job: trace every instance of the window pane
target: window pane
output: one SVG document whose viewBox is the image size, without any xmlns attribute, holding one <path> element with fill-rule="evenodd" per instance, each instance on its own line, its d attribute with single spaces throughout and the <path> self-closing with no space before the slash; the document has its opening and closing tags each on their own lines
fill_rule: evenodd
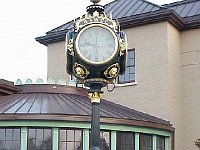
<svg viewBox="0 0 200 150">
<path fill-rule="evenodd" d="M 81 141 L 82 135 L 81 136 L 81 131 L 77 130 L 75 130 L 75 141 Z"/>
<path fill-rule="evenodd" d="M 60 141 L 66 141 L 66 130 L 60 130 Z"/>
<path fill-rule="evenodd" d="M 67 142 L 67 150 L 74 150 L 74 142 Z"/>
<path fill-rule="evenodd" d="M 74 141 L 74 130 L 67 130 L 67 141 Z"/>
<path fill-rule="evenodd" d="M 20 150 L 20 129 L 5 128 L 1 128 L 0 131 L 0 150 Z"/>
<path fill-rule="evenodd" d="M 0 140 L 5 140 L 5 129 L 0 129 Z"/>
<path fill-rule="evenodd" d="M 59 150 L 82 150 L 82 130 L 65 129 L 60 129 L 59 144 Z"/>
<path fill-rule="evenodd" d="M 130 132 L 117 132 L 117 150 L 134 150 L 134 144 L 135 146 L 134 141 L 134 133 Z"/>
<path fill-rule="evenodd" d="M 135 50 L 131 50 L 129 51 L 128 52 L 128 62 L 125 74 L 119 76 L 118 81 L 119 79 L 119 83 L 131 82 L 135 81 Z"/>
<path fill-rule="evenodd" d="M 20 130 L 18 129 L 14 129 L 13 132 L 13 140 L 19 140 L 20 138 Z"/>
<path fill-rule="evenodd" d="M 165 150 L 165 137 L 159 136 L 157 136 L 156 141 L 156 146 L 158 150 Z"/>
<path fill-rule="evenodd" d="M 60 142 L 59 147 L 60 150 L 66 150 L 66 142 Z"/>
<path fill-rule="evenodd" d="M 82 150 L 82 147 L 81 142 L 76 142 L 75 145 L 75 150 Z"/>
<path fill-rule="evenodd" d="M 13 144 L 13 149 L 15 150 L 20 149 L 20 141 L 14 141 Z"/>
<path fill-rule="evenodd" d="M 140 150 L 152 150 L 153 148 L 153 140 L 152 135 L 142 134 L 140 134 Z"/>
<path fill-rule="evenodd" d="M 6 140 L 12 140 L 12 135 L 13 129 L 6 129 Z"/>
<path fill-rule="evenodd" d="M 52 142 L 51 129 L 29 129 L 28 132 L 28 150 L 37 150 L 35 149 L 44 150 L 51 150 L 52 148 Z"/>
</svg>

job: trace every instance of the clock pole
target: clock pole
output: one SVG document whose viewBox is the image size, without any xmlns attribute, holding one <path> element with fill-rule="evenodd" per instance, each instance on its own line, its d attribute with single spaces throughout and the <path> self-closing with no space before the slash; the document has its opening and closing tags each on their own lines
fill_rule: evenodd
<svg viewBox="0 0 200 150">
<path fill-rule="evenodd" d="M 92 109 L 91 126 L 91 132 L 90 137 L 91 141 L 89 142 L 91 142 L 91 146 L 90 150 L 100 150 L 100 101 L 103 95 L 103 92 L 101 91 L 102 85 L 98 83 L 95 83 L 90 85 L 90 89 L 88 93 L 88 96 L 91 101 L 92 105 Z"/>
</svg>

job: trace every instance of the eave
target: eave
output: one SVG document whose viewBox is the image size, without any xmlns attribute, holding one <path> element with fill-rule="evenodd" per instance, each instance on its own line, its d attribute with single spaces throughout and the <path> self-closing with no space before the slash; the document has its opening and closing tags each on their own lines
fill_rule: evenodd
<svg viewBox="0 0 200 150">
<path fill-rule="evenodd" d="M 200 28 L 200 21 L 199 16 L 196 16 L 192 18 L 183 18 L 178 15 L 175 11 L 171 9 L 164 8 L 157 11 L 152 12 L 143 14 L 120 18 L 118 20 L 120 23 L 122 29 L 123 29 L 140 26 L 144 25 L 151 24 L 159 22 L 167 21 L 170 23 L 179 30 L 182 31 L 190 29 Z M 63 31 L 56 32 L 52 33 L 54 32 L 47 33 L 45 36 L 37 37 L 36 40 L 37 41 L 42 44 L 46 46 L 49 44 L 57 42 L 64 41 L 65 39 L 66 33 L 69 31 L 67 30 L 61 30 Z"/>
</svg>

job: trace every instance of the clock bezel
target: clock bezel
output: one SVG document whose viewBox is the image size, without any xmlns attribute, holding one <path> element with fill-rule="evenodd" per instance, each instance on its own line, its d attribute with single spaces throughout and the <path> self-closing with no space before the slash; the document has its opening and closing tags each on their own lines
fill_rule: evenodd
<svg viewBox="0 0 200 150">
<path fill-rule="evenodd" d="M 113 59 L 116 54 L 117 54 L 119 45 L 117 36 L 114 32 L 113 30 L 106 26 L 102 24 L 93 24 L 89 25 L 82 29 L 78 34 L 76 38 L 75 45 L 77 54 L 79 55 L 81 59 L 90 64 L 99 65 L 108 63 L 109 61 Z M 110 32 L 114 39 L 115 43 L 115 49 L 110 57 L 105 60 L 99 62 L 91 61 L 87 59 L 81 54 L 78 44 L 80 37 L 84 31 L 88 30 L 89 29 L 94 27 L 99 27 L 105 29 L 109 32 Z"/>
</svg>

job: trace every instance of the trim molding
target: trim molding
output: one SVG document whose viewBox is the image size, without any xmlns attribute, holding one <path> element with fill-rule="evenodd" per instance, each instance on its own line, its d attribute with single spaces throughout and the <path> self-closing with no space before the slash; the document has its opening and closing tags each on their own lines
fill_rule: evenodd
<svg viewBox="0 0 200 150">
<path fill-rule="evenodd" d="M 31 121 L 60 121 L 79 122 L 83 122 L 88 123 L 91 121 L 91 117 L 89 116 L 84 116 L 66 115 L 52 115 L 30 114 L 14 114 L 10 115 L 2 114 L 4 115 L 0 115 L 0 120 L 3 121 L 24 121 L 22 120 Z M 171 124 L 167 125 L 154 122 L 145 121 L 133 120 L 124 119 L 110 118 L 102 118 L 100 119 L 101 123 L 119 125 L 126 125 L 144 127 L 158 129 L 160 129 L 168 131 L 172 131 L 176 130 L 170 125 Z"/>
<path fill-rule="evenodd" d="M 91 128 L 91 124 L 90 123 L 78 122 L 60 121 L 29 121 L 25 120 L 23 121 L 0 121 L 0 127 L 12 127 L 10 126 L 17 127 L 41 127 L 60 128 L 75 128 L 84 129 L 86 130 Z M 101 130 L 120 131 L 127 131 L 139 133 L 143 133 L 150 134 L 159 135 L 167 137 L 171 137 L 174 132 L 169 131 L 165 130 L 158 129 L 146 127 L 140 126 L 121 125 L 116 125 L 101 123 Z"/>
</svg>

